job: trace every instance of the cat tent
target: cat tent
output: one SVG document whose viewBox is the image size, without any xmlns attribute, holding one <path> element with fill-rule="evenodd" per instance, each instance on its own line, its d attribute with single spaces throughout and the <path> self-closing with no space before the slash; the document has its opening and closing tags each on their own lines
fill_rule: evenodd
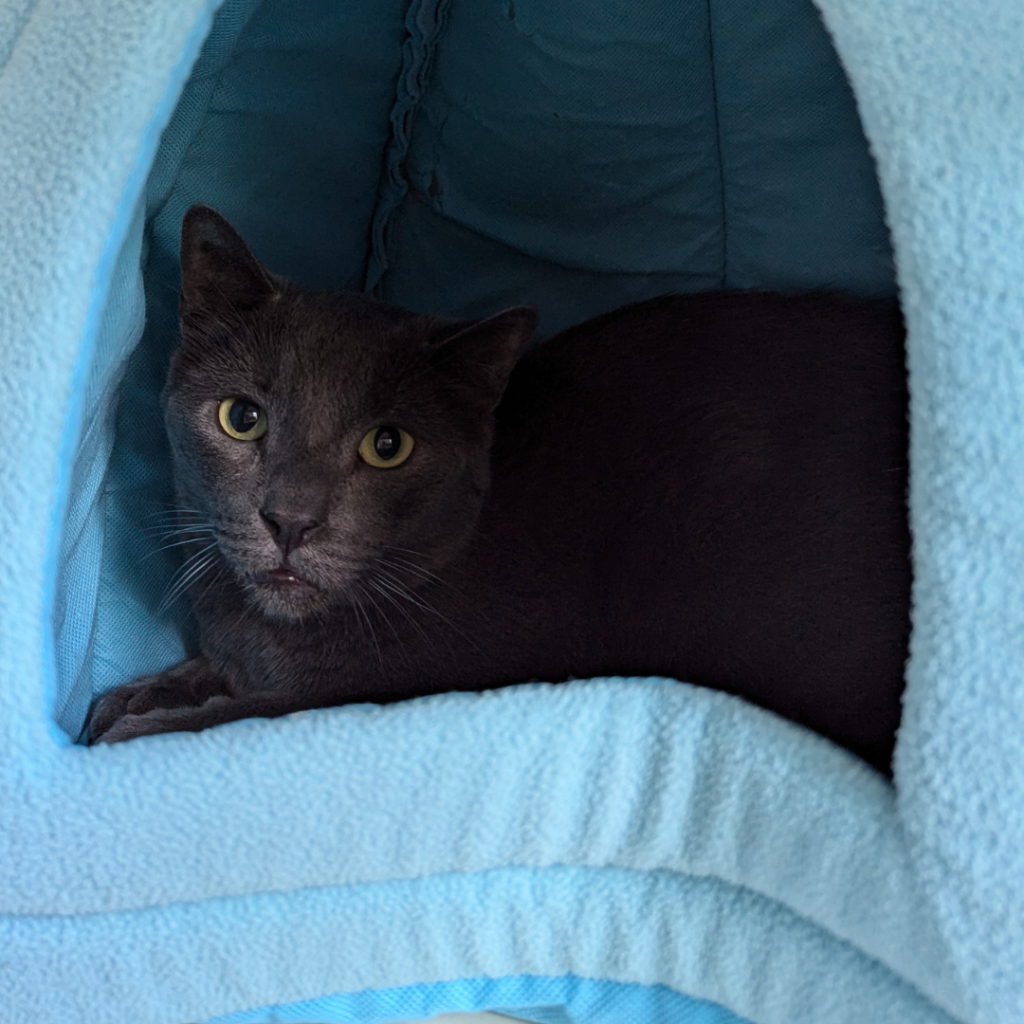
<svg viewBox="0 0 1024 1024">
<path fill-rule="evenodd" d="M 1020 0 L 838 0 L 792 0 L 563 0 L 1 0 L 0 30 L 0 1023 L 179 1024 L 189 1021 L 385 1022 L 488 1007 L 547 1024 L 684 1021 L 712 1024 L 1018 1022 L 1024 1019 L 1024 13 Z M 185 609 L 159 607 L 175 562 L 145 525 L 170 494 L 158 396 L 175 333 L 177 234 L 184 209 L 202 199 L 231 217 L 267 265 L 311 286 L 366 288 L 408 307 L 473 317 L 521 300 L 540 307 L 542 335 L 607 308 L 664 291 L 724 286 L 900 293 L 909 329 L 915 604 L 904 718 L 891 782 L 814 735 L 730 697 L 666 680 L 607 679 L 327 710 L 91 749 L 75 744 L 91 694 L 178 659 L 189 636 Z"/>
</svg>

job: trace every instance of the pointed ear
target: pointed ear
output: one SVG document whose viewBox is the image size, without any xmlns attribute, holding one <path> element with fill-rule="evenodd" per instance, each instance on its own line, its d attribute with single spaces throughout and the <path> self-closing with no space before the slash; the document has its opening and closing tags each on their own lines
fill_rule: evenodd
<svg viewBox="0 0 1024 1024">
<path fill-rule="evenodd" d="M 517 306 L 498 313 L 484 320 L 475 322 L 447 336 L 429 357 L 433 366 L 446 374 L 455 386 L 472 404 L 485 406 L 490 412 L 496 407 L 504 391 L 513 367 L 532 339 L 538 318 L 536 310 L 527 306 Z"/>
<path fill-rule="evenodd" d="M 276 291 L 273 282 L 257 261 L 241 237 L 224 217 L 210 207 L 198 204 L 191 207 L 183 219 L 181 241 L 182 312 L 224 312 L 254 308 L 269 299 Z"/>
</svg>

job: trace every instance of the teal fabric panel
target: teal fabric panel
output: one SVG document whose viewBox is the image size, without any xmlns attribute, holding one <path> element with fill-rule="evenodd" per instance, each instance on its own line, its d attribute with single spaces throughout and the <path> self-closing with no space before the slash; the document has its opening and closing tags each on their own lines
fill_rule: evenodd
<svg viewBox="0 0 1024 1024">
<path fill-rule="evenodd" d="M 599 273 L 687 270 L 699 274 L 720 273 L 720 210 L 714 93 L 705 4 L 658 2 L 637 6 L 569 0 L 554 6 L 533 0 L 501 1 L 475 4 L 452 3 L 434 52 L 431 74 L 412 127 L 407 170 L 412 190 L 458 223 L 545 261 Z"/>
<path fill-rule="evenodd" d="M 713 275 L 696 275 L 684 272 L 599 274 L 540 260 L 450 220 L 425 203 L 410 201 L 397 209 L 387 224 L 388 271 L 378 283 L 377 293 L 387 301 L 414 308 L 429 301 L 431 308 L 450 315 L 481 318 L 503 308 L 527 301 L 541 312 L 536 337 L 544 339 L 567 327 L 622 304 L 670 292 L 714 287 L 717 283 Z"/>
<path fill-rule="evenodd" d="M 430 76 L 412 75 L 405 94 L 408 111 L 392 145 L 390 182 L 378 218 L 378 248 L 368 282 L 390 301 L 473 316 L 521 300 L 540 306 L 542 335 L 622 303 L 669 291 L 729 287 L 797 290 L 832 286 L 865 294 L 893 294 L 894 269 L 876 176 L 849 85 L 815 7 L 805 0 L 755 4 L 732 0 L 698 3 L 596 4 L 586 0 L 551 5 L 535 0 L 496 0 L 485 4 L 417 4 L 438 13 L 419 28 L 430 63 Z"/>
<path fill-rule="evenodd" d="M 828 287 L 864 294 L 895 294 L 895 269 L 874 163 L 869 152 L 848 81 L 816 8 L 803 0 L 753 4 L 735 0 L 711 0 L 708 5 L 724 209 L 724 285 L 741 288 L 758 287 L 789 291 Z"/>
<path fill-rule="evenodd" d="M 158 211 L 154 244 L 176 261 L 181 217 L 190 204 L 201 200 L 224 212 L 271 267 L 312 287 L 362 288 L 370 219 L 374 209 L 402 52 L 406 0 L 361 0 L 342 4 L 331 0 L 249 0 L 241 6 L 253 9 L 243 28 L 231 24 L 229 4 L 214 27 L 237 35 L 220 70 L 205 110 Z M 147 274 L 176 289 L 178 274 L 162 267 Z M 207 49 L 218 49 L 217 38 L 211 38 Z"/>
</svg>

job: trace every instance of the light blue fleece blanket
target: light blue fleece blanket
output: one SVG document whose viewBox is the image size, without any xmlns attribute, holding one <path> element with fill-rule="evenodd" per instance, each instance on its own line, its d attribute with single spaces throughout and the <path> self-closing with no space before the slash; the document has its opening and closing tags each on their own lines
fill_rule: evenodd
<svg viewBox="0 0 1024 1024">
<path fill-rule="evenodd" d="M 88 750 L 71 742 L 92 692 L 179 656 L 186 625 L 155 613 L 162 572 L 137 539 L 142 496 L 166 492 L 155 398 L 173 329 L 175 232 L 188 203 L 205 198 L 254 226 L 256 249 L 310 284 L 369 285 L 396 301 L 472 313 L 521 294 L 540 303 L 547 330 L 638 294 L 715 284 L 890 289 L 889 256 L 853 108 L 812 8 L 798 0 L 648 3 L 635 18 L 611 4 L 416 0 L 300 0 L 0 0 L 0 1023 L 179 1024 L 190 1020 L 388 1022 L 458 1009 L 503 1008 L 547 1024 L 652 1021 L 781 1024 L 1019 1023 L 1024 1017 L 1024 8 L 1018 0 L 820 0 L 876 160 L 909 332 L 915 585 L 912 649 L 894 786 L 816 736 L 724 695 L 659 680 L 596 680 L 316 712 Z M 774 122 L 756 109 L 761 95 L 780 99 Z M 284 214 L 259 218 L 270 194 Z"/>
</svg>

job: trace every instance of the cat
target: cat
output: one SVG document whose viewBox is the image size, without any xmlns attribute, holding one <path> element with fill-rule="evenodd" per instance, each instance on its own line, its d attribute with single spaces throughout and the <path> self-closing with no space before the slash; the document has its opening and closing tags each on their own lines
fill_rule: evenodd
<svg viewBox="0 0 1024 1024">
<path fill-rule="evenodd" d="M 908 427 L 903 325 L 897 302 L 820 293 L 793 296 L 737 291 L 666 295 L 604 314 L 530 349 L 537 314 L 519 306 L 475 322 L 409 312 L 359 294 L 307 291 L 263 269 L 231 225 L 210 207 L 194 206 L 182 226 L 181 344 L 172 361 L 163 400 L 173 463 L 189 594 L 199 626 L 199 649 L 181 664 L 102 694 L 91 707 L 84 738 L 91 744 L 351 702 L 389 702 L 431 693 L 607 675 L 666 676 L 739 695 L 822 734 L 888 773 L 897 728 L 909 631 L 911 571 L 906 499 Z"/>
</svg>

